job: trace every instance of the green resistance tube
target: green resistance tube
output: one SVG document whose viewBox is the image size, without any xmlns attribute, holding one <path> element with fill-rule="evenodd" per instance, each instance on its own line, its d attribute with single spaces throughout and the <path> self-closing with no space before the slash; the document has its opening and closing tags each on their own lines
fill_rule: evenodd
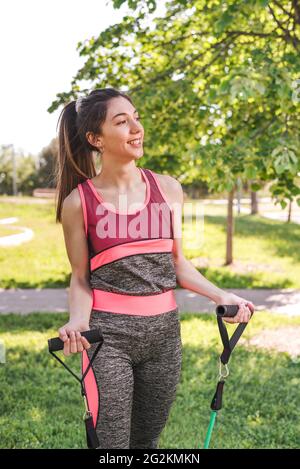
<svg viewBox="0 0 300 469">
<path fill-rule="evenodd" d="M 204 449 L 208 449 L 212 433 L 216 418 L 217 414 L 217 411 L 212 411 L 211 413 L 209 426 L 207 432 L 204 445 Z"/>
</svg>

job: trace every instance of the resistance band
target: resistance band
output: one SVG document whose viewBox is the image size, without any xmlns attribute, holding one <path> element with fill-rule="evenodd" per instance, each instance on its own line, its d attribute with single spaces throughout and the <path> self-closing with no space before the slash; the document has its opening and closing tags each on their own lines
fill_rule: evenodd
<svg viewBox="0 0 300 469">
<path fill-rule="evenodd" d="M 83 418 L 85 423 L 87 444 L 88 448 L 97 448 L 99 445 L 99 441 L 93 423 L 93 418 L 92 413 L 89 408 L 86 393 L 84 382 L 84 379 L 88 372 L 92 364 L 104 341 L 102 333 L 99 329 L 95 329 L 82 332 L 81 331 L 81 335 L 85 337 L 88 341 L 91 344 L 99 342 L 99 344 L 96 348 L 94 352 L 87 368 L 80 379 L 54 352 L 55 351 L 63 350 L 64 346 L 64 342 L 58 337 L 54 338 L 48 340 L 48 344 L 49 352 L 81 383 L 81 393 L 84 399 L 85 411 Z"/>
<path fill-rule="evenodd" d="M 239 307 L 238 305 L 217 305 L 216 310 L 217 320 L 220 334 L 224 348 L 222 353 L 219 358 L 219 377 L 215 393 L 211 403 L 211 413 L 210 420 L 204 444 L 204 449 L 208 449 L 210 442 L 212 433 L 218 412 L 222 407 L 222 398 L 225 381 L 229 374 L 228 363 L 232 352 L 245 329 L 248 323 L 239 323 L 232 336 L 230 339 L 225 325 L 222 319 L 224 317 L 233 317 L 237 314 Z M 252 318 L 252 311 L 251 316 Z"/>
</svg>

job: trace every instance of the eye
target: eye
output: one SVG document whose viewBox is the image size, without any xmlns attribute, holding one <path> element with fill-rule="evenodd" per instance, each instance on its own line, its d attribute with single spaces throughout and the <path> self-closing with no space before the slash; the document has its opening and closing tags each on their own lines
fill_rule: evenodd
<svg viewBox="0 0 300 469">
<path fill-rule="evenodd" d="M 126 123 L 125 119 L 124 121 L 120 121 L 117 125 L 119 125 L 125 123 Z M 141 118 L 139 115 L 136 119 L 140 121 L 141 119 Z"/>
</svg>

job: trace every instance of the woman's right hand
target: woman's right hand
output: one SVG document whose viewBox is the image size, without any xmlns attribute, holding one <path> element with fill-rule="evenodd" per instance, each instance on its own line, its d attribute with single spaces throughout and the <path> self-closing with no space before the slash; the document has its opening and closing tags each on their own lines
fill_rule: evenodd
<svg viewBox="0 0 300 469">
<path fill-rule="evenodd" d="M 85 337 L 82 336 L 80 332 L 90 330 L 89 323 L 83 322 L 75 319 L 71 319 L 70 321 L 63 326 L 58 330 L 59 334 L 59 338 L 64 342 L 63 352 L 66 357 L 72 353 L 76 353 L 81 352 L 85 349 L 89 349 L 91 346 Z"/>
</svg>

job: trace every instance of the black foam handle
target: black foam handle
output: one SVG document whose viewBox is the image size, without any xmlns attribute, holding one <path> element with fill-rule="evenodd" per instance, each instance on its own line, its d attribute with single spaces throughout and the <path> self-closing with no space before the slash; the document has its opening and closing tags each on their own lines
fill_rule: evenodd
<svg viewBox="0 0 300 469">
<path fill-rule="evenodd" d="M 237 314 L 239 307 L 238 305 L 217 305 L 216 309 L 216 313 L 218 316 L 225 317 L 233 317 Z"/>
<path fill-rule="evenodd" d="M 85 337 L 90 344 L 98 342 L 103 342 L 103 336 L 100 329 L 92 329 L 94 330 L 90 330 L 81 332 L 81 335 Z M 49 352 L 63 350 L 64 346 L 64 342 L 58 337 L 48 339 L 48 344 Z"/>
<path fill-rule="evenodd" d="M 222 407 L 222 403 L 223 389 L 225 382 L 224 380 L 218 382 L 215 394 L 211 403 L 211 409 L 215 411 L 217 411 L 221 409 Z"/>
</svg>

